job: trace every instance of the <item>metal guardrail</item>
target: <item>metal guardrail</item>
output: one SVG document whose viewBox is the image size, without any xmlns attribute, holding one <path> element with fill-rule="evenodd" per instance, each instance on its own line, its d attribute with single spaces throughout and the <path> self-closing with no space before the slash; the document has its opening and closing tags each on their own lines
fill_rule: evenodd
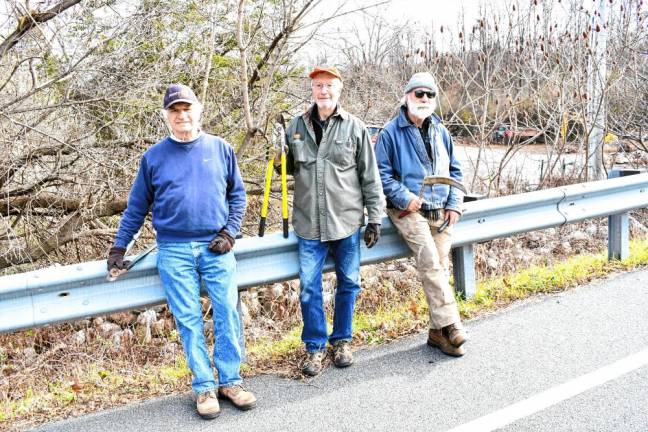
<svg viewBox="0 0 648 432">
<path fill-rule="evenodd" d="M 474 269 L 472 244 L 525 232 L 558 226 L 590 218 L 613 215 L 626 219 L 614 225 L 611 218 L 610 239 L 611 257 L 627 257 L 627 210 L 648 207 L 648 173 L 466 203 L 464 215 L 453 233 L 455 286 L 467 296 L 474 295 Z M 0 277 L 0 332 L 7 332 L 163 303 L 165 298 L 156 267 L 156 253 L 152 253 L 131 270 L 114 282 L 106 281 L 106 269 L 104 260 L 65 266 L 51 267 L 25 273 Z M 287 240 L 279 233 L 268 235 L 261 239 L 254 237 L 238 240 L 234 249 L 238 264 L 237 277 L 240 291 L 254 286 L 297 278 L 298 272 L 297 239 L 292 231 Z M 361 248 L 361 265 L 376 263 L 409 255 L 409 250 L 387 217 L 383 218 L 380 242 L 371 249 Z M 325 266 L 326 272 L 334 267 L 329 259 Z"/>
</svg>

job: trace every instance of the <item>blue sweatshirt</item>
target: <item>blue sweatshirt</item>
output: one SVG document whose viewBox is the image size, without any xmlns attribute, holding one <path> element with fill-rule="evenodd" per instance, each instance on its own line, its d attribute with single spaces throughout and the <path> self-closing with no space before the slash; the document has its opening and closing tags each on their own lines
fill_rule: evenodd
<svg viewBox="0 0 648 432">
<path fill-rule="evenodd" d="M 131 190 L 115 241 L 115 247 L 125 247 L 141 227 L 149 210 L 152 210 L 152 222 L 157 234 L 158 242 L 209 241 L 223 228 L 234 237 L 240 229 L 246 205 L 246 195 L 233 148 L 221 138 L 202 133 L 192 142 L 179 142 L 168 137 L 155 144 L 144 153 L 137 176 Z"/>
</svg>

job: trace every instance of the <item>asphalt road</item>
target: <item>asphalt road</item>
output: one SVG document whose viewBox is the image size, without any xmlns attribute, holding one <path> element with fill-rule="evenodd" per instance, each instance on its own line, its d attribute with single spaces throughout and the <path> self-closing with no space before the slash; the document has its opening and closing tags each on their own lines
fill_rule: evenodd
<svg viewBox="0 0 648 432">
<path fill-rule="evenodd" d="M 39 431 L 328 431 L 508 431 L 648 431 L 648 270 L 622 274 L 560 294 L 533 299 L 492 315 L 466 323 L 471 339 L 466 345 L 469 354 L 459 359 L 452 359 L 425 345 L 425 333 L 383 346 L 356 352 L 356 364 L 345 370 L 329 368 L 320 376 L 305 382 L 264 376 L 249 380 L 246 385 L 259 396 L 259 407 L 249 412 L 239 412 L 225 402 L 220 418 L 204 422 L 194 412 L 194 404 L 189 394 L 165 398 L 43 426 Z"/>
</svg>

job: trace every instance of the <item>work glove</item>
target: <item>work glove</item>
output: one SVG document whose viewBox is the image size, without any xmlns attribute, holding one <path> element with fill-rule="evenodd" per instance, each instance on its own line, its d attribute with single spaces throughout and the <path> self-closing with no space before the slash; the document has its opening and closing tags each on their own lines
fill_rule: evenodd
<svg viewBox="0 0 648 432">
<path fill-rule="evenodd" d="M 130 263 L 130 261 L 124 261 L 124 257 L 126 249 L 122 247 L 112 247 L 109 252 L 107 263 L 107 269 L 110 273 L 113 269 L 120 270 L 125 270 Z"/>
<path fill-rule="evenodd" d="M 376 244 L 379 239 L 380 235 L 380 224 L 376 223 L 368 223 L 365 229 L 364 236 L 364 240 L 367 248 L 372 248 Z"/>
<path fill-rule="evenodd" d="M 213 252 L 219 254 L 224 254 L 230 252 L 235 242 L 234 238 L 225 230 L 223 229 L 213 238 L 209 244 L 208 249 Z"/>
</svg>

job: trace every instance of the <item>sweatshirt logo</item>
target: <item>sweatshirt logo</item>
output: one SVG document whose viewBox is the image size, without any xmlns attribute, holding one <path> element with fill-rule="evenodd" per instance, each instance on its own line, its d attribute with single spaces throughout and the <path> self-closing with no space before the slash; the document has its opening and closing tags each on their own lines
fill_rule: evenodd
<svg viewBox="0 0 648 432">
<path fill-rule="evenodd" d="M 203 162 L 206 163 L 212 160 L 211 158 L 205 158 L 204 157 Z"/>
</svg>

